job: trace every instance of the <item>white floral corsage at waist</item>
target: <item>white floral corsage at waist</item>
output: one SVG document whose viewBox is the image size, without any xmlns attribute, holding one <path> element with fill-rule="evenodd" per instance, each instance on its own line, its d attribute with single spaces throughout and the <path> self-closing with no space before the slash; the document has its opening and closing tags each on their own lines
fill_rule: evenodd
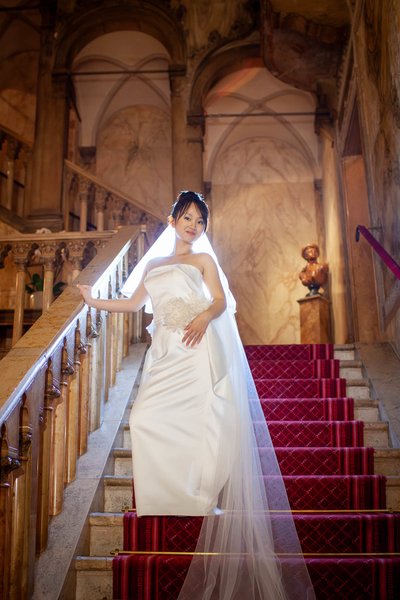
<svg viewBox="0 0 400 600">
<path fill-rule="evenodd" d="M 160 309 L 159 319 L 158 317 L 155 322 L 161 324 L 168 329 L 175 332 L 183 331 L 187 324 L 191 322 L 196 316 L 211 306 L 211 301 L 210 301 L 203 297 L 199 297 L 194 292 L 192 295 L 186 298 L 173 298 L 166 302 Z"/>
</svg>

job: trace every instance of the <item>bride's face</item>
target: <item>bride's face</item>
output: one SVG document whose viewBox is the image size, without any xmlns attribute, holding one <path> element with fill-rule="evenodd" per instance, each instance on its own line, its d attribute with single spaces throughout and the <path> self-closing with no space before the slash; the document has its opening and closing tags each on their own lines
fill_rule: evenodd
<svg viewBox="0 0 400 600">
<path fill-rule="evenodd" d="M 185 242 L 192 243 L 196 241 L 203 233 L 205 229 L 205 224 L 200 212 L 195 204 L 193 202 L 182 215 L 176 220 L 172 220 L 172 225 L 176 231 L 176 235 Z"/>
</svg>

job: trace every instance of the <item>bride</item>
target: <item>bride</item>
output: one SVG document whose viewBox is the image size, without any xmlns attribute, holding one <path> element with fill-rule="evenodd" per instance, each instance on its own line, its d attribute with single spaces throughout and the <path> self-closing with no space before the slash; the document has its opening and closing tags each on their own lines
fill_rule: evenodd
<svg viewBox="0 0 400 600">
<path fill-rule="evenodd" d="M 190 191 L 181 192 L 172 208 L 169 226 L 135 268 L 121 291 L 129 298 L 113 300 L 93 299 L 90 286 L 77 285 L 87 305 L 103 310 L 122 312 L 136 311 L 151 302 L 154 317 L 151 326 L 152 343 L 146 357 L 140 388 L 130 416 L 136 508 L 138 516 L 149 515 L 204 516 L 198 543 L 178 600 L 314 600 L 314 593 L 302 554 L 273 447 L 239 336 L 234 315 L 235 303 L 224 274 L 206 236 L 208 208 L 201 195 Z M 258 447 L 263 447 L 262 462 Z"/>
</svg>

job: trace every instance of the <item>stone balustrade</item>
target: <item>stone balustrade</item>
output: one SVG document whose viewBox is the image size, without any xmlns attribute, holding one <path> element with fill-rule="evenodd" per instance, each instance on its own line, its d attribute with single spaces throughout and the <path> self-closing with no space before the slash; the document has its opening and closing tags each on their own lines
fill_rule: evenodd
<svg viewBox="0 0 400 600">
<path fill-rule="evenodd" d="M 100 426 L 108 388 L 114 384 L 115 376 L 135 334 L 141 327 L 140 313 L 124 315 L 103 313 L 85 306 L 76 287 L 70 284 L 2 360 L 2 385 L 0 389 L 0 555 L 8 558 L 0 564 L 0 597 L 12 600 L 31 597 L 35 558 L 47 545 L 49 520 L 62 510 L 64 488 L 75 478 L 77 459 L 86 451 L 89 433 Z M 111 238 L 109 233 L 91 240 L 99 252 L 79 276 L 79 281 L 93 286 L 96 294 L 114 297 L 118 294 L 132 256 L 140 259 L 145 235 L 144 226 L 122 228 Z M 12 246 L 21 265 L 27 260 L 32 246 L 11 239 L 8 243 Z M 48 256 L 53 256 L 57 243 L 53 236 L 36 240 L 37 247 Z M 65 246 L 72 243 L 76 258 L 84 255 L 84 246 L 71 237 L 64 237 Z"/>
<path fill-rule="evenodd" d="M 145 223 L 150 236 L 157 234 L 164 219 L 163 215 L 158 214 L 138 200 L 130 197 L 118 190 L 106 184 L 99 178 L 66 159 L 64 165 L 64 197 L 63 201 L 65 229 L 70 230 L 79 230 L 83 232 L 91 229 L 95 229 L 100 232 L 106 229 L 114 229 L 121 225 L 135 225 Z"/>
</svg>

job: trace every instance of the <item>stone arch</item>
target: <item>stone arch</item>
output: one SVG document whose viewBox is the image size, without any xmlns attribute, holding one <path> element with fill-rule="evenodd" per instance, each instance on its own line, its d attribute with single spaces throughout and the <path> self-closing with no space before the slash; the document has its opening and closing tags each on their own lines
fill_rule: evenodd
<svg viewBox="0 0 400 600">
<path fill-rule="evenodd" d="M 89 13 L 83 12 L 71 19 L 67 24 L 66 28 L 67 34 L 61 38 L 58 48 L 55 61 L 55 70 L 61 70 L 70 68 L 77 53 L 92 40 L 106 33 L 122 30 L 141 31 L 159 40 L 167 50 L 172 64 L 183 65 L 186 61 L 186 46 L 183 32 L 174 16 L 149 1 L 134 7 L 129 6 L 107 7 L 100 6 Z"/>
<path fill-rule="evenodd" d="M 208 93 L 219 80 L 233 72 L 237 71 L 250 66 L 263 66 L 260 56 L 260 47 L 258 43 L 253 43 L 242 44 L 238 46 L 230 47 L 216 52 L 211 56 L 206 57 L 199 65 L 193 77 L 193 86 L 191 90 L 189 105 L 189 117 L 192 115 L 201 115 L 203 112 L 203 103 Z"/>
</svg>

